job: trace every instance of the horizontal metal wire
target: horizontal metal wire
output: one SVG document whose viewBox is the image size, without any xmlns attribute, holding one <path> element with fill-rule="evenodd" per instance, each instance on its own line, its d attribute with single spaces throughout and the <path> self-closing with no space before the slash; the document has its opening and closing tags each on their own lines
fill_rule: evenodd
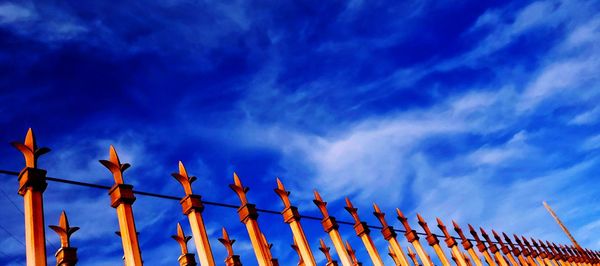
<svg viewBox="0 0 600 266">
<path fill-rule="evenodd" d="M 46 177 L 46 180 L 61 183 L 72 185 L 94 188 L 99 189 L 108 190 L 112 187 L 110 186 L 84 182 L 52 177 Z M 173 196 L 150 192 L 135 190 L 133 190 L 134 194 L 163 199 L 175 200 L 180 201 L 182 197 Z M 209 201 L 202 199 L 202 204 L 209 205 L 237 209 L 239 209 L 239 205 L 230 204 L 221 202 Z M 256 208 L 258 212 L 264 213 L 281 215 L 281 212 L 273 210 Z M 0 169 L 0 174 L 15 176 L 19 176 L 19 172 Z M 303 215 L 299 215 L 304 219 L 321 221 L 323 219 L 317 216 Z M 354 225 L 354 222 L 336 220 L 338 224 L 350 225 Z M 384 228 L 380 226 L 366 225 L 371 229 L 376 229 L 380 230 Z M 398 229 L 394 229 L 395 232 L 406 233 L 406 230 Z M 418 235 L 426 236 L 427 234 L 423 232 L 417 232 Z M 461 238 L 456 236 L 451 237 L 457 240 L 461 240 Z M 444 238 L 445 236 L 437 234 L 432 234 L 436 236 Z M 497 244 L 498 242 L 493 241 L 489 243 Z M 484 239 L 481 239 L 482 242 L 489 242 Z M 475 241 L 475 239 L 467 239 L 471 241 Z"/>
</svg>

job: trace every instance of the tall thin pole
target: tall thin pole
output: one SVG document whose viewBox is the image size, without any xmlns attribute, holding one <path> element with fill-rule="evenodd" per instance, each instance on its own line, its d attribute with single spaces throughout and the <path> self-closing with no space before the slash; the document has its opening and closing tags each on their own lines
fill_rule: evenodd
<svg viewBox="0 0 600 266">
<path fill-rule="evenodd" d="M 557 215 L 554 211 L 549 205 L 546 201 L 543 201 L 543 205 L 565 233 L 571 241 L 577 250 L 583 253 L 584 253 L 582 248 L 574 238 L 570 232 Z"/>
<path fill-rule="evenodd" d="M 47 264 L 46 257 L 45 234 L 43 203 L 43 193 L 47 186 L 45 170 L 37 168 L 37 161 L 40 156 L 50 151 L 48 148 L 38 148 L 36 142 L 35 137 L 31 128 L 28 129 L 24 143 L 12 142 L 11 144 L 21 152 L 25 159 L 25 167 L 19 174 L 18 180 L 19 184 L 18 194 L 23 196 L 24 202 L 26 256 L 27 266 L 44 266 Z"/>
</svg>

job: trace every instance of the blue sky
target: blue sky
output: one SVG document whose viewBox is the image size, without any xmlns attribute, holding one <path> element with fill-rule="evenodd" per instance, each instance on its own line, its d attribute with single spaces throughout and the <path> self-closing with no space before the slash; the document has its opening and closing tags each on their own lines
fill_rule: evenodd
<svg viewBox="0 0 600 266">
<path fill-rule="evenodd" d="M 316 187 L 330 204 L 330 211 L 342 221 L 352 218 L 342 209 L 344 196 L 349 196 L 365 221 L 376 225 L 370 204 L 377 201 L 395 227 L 400 228 L 391 211 L 397 206 L 413 219 L 417 211 L 432 223 L 436 217 L 504 231 L 567 243 L 567 239 L 540 204 L 547 199 L 584 246 L 600 250 L 600 243 L 593 233 L 600 229 L 600 104 L 600 4 L 596 1 L 478 1 L 352 1 L 207 1 L 203 2 L 167 1 L 110 3 L 99 1 L 21 1 L 0 3 L 0 138 L 5 143 L 23 138 L 28 127 L 33 127 L 41 144 L 54 150 L 39 161 L 51 176 L 110 185 L 113 178 L 96 160 L 108 158 L 108 146 L 113 143 L 124 161 L 133 165 L 124 178 L 138 189 L 180 196 L 184 192 L 170 175 L 182 159 L 191 174 L 200 177 L 193 190 L 208 200 L 239 203 L 234 193 L 227 187 L 235 170 L 250 189 L 249 199 L 261 208 L 279 209 L 283 206 L 273 191 L 277 175 L 292 192 L 292 201 L 304 214 L 317 215 L 310 193 Z M 72 236 L 82 265 L 120 265 L 121 252 L 116 215 L 103 191 L 50 183 L 45 195 L 47 224 L 56 224 L 61 210 L 66 209 L 72 224 L 83 228 Z M 179 221 L 189 233 L 189 226 L 177 202 L 139 197 L 134 207 L 144 258 L 147 265 L 173 265 L 178 257 L 178 245 L 170 237 Z M 238 242 L 234 247 L 246 265 L 256 265 L 244 228 L 234 210 L 207 206 L 205 217 L 217 261 L 224 259 L 225 250 L 216 240 L 223 225 Z M 296 262 L 290 231 L 278 216 L 263 214 L 259 219 L 269 241 L 275 243 L 273 253 L 285 266 Z M 4 227 L 18 237 L 23 237 L 22 216 L 10 201 L 20 204 L 15 177 L 1 177 L 0 218 Z M 0 230 L 1 265 L 22 265 L 23 247 L 5 232 Z M 23 165 L 21 155 L 7 144 L 0 147 L 0 168 L 18 171 Z M 326 236 L 318 222 L 305 220 L 303 225 L 314 248 Z M 353 244 L 361 260 L 368 264 L 368 257 L 351 227 L 341 227 L 342 236 Z M 387 248 L 378 231 L 372 232 L 381 253 Z M 58 243 L 53 232 L 47 231 L 50 242 Z M 48 246 L 51 264 L 55 248 Z M 317 260 L 325 259 L 313 248 Z"/>
</svg>

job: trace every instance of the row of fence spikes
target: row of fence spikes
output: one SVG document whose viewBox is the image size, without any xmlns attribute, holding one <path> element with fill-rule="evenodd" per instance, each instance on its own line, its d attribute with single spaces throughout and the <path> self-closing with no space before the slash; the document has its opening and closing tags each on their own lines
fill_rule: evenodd
<svg viewBox="0 0 600 266">
<path fill-rule="evenodd" d="M 514 236 L 518 249 L 507 235 L 503 233 L 505 244 L 497 233 L 491 230 L 500 246 L 500 250 L 484 230 L 480 228 L 481 234 L 485 241 L 481 240 L 473 227 L 469 225 L 470 232 L 473 236 L 479 250 L 489 265 L 508 266 L 505 256 L 511 264 L 517 265 L 513 255 L 519 259 L 519 263 L 535 265 L 534 259 L 548 259 L 560 262 L 573 262 L 585 265 L 598 264 L 600 257 L 599 253 L 586 249 L 579 250 L 571 247 L 532 239 L 533 248 L 526 238 Z M 43 208 L 35 208 L 43 205 L 42 194 L 46 187 L 44 170 L 37 168 L 37 161 L 40 155 L 49 152 L 48 148 L 38 148 L 32 130 L 29 129 L 24 143 L 11 143 L 24 154 L 26 166 L 19 176 L 20 185 L 19 192 L 34 209 L 30 226 L 40 224 L 36 217 L 41 216 L 41 237 L 38 230 L 28 229 L 35 235 L 28 237 L 27 260 L 35 261 L 34 265 L 45 265 L 45 257 L 42 264 L 40 255 L 45 253 L 45 245 L 42 253 L 36 248 L 40 241 L 45 239 L 43 228 Z M 125 265 L 143 265 L 131 206 L 135 200 L 132 187 L 123 181 L 123 172 L 131 166 L 121 163 L 114 147 L 110 145 L 109 160 L 99 161 L 112 173 L 115 183 L 109 192 L 112 207 L 116 209 L 119 217 L 120 233 L 123 243 Z M 184 187 L 185 197 L 180 200 L 184 213 L 189 219 L 201 265 L 215 265 L 202 217 L 203 206 L 200 196 L 192 193 L 191 183 L 197 178 L 188 175 L 183 163 L 179 162 L 179 172 L 171 175 Z M 255 205 L 248 202 L 246 195 L 249 189 L 243 186 L 238 175 L 234 173 L 234 183 L 229 186 L 238 195 L 241 204 L 238 210 L 240 221 L 246 225 L 259 265 L 278 265 L 277 259 L 273 258 L 270 250 L 272 246 L 261 231 L 257 220 L 258 214 Z M 285 222 L 290 225 L 294 238 L 293 248 L 300 255 L 299 265 L 316 265 L 315 261 L 300 224 L 300 216 L 296 207 L 292 206 L 289 198 L 290 192 L 285 190 L 282 182 L 277 177 L 277 187 L 275 191 L 285 205 L 282 213 Z M 314 202 L 323 216 L 322 224 L 325 232 L 329 234 L 343 265 L 362 265 L 357 260 L 354 249 L 340 237 L 336 220 L 327 211 L 326 204 L 316 190 Z M 469 266 L 472 259 L 477 266 L 482 266 L 479 257 L 474 253 L 472 243 L 465 237 L 457 223 L 453 221 L 454 228 L 461 238 L 463 246 L 471 258 L 457 248 L 457 242 L 448 232 L 444 224 L 437 218 L 438 226 L 443 232 L 447 246 L 452 250 L 451 259 L 461 266 Z M 61 238 L 61 247 L 56 254 L 58 265 L 73 265 L 77 262 L 76 249 L 70 246 L 70 237 L 78 228 L 69 226 L 65 211 L 62 211 L 58 226 L 50 226 Z M 369 226 L 359 218 L 357 210 L 346 197 L 346 209 L 353 218 L 356 234 L 363 242 L 374 265 L 384 265 L 371 239 Z M 398 265 L 408 266 L 408 262 L 397 241 L 394 229 L 387 224 L 379 207 L 374 203 L 374 214 L 382 224 L 382 233 L 390 245 L 388 249 L 390 255 Z M 407 219 L 400 210 L 396 209 L 399 219 L 406 230 L 405 236 L 415 249 L 416 254 L 408 247 L 409 258 L 417 265 L 416 256 L 420 258 L 424 266 L 433 266 L 432 260 L 419 243 L 417 234 L 410 226 Z M 177 224 L 177 235 L 172 236 L 181 246 L 180 265 L 196 265 L 194 255 L 187 250 L 187 243 L 192 237 L 184 234 L 180 224 Z M 451 265 L 440 246 L 437 236 L 432 233 L 424 219 L 417 213 L 418 222 L 425 232 L 427 242 L 434 250 L 444 266 Z M 232 246 L 234 242 L 223 227 L 223 237 L 218 240 L 226 247 L 228 254 L 225 265 L 240 265 L 239 256 L 234 254 Z M 337 265 L 329 253 L 329 249 L 320 238 L 320 250 L 324 253 L 329 265 Z M 39 193 L 30 195 L 34 203 L 28 202 L 28 193 Z M 494 259 L 488 254 L 488 248 L 494 255 Z M 33 244 L 29 246 L 31 237 Z"/>
</svg>

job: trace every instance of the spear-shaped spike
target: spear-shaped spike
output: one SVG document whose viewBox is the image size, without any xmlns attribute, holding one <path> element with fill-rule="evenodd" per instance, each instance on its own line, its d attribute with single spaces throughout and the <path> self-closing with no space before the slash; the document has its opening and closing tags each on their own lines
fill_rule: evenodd
<svg viewBox="0 0 600 266">
<path fill-rule="evenodd" d="M 361 222 L 358 215 L 357 211 L 358 209 L 354 207 L 348 197 L 345 198 L 346 205 L 345 209 L 350 213 L 353 218 L 355 222 L 355 224 L 359 224 Z"/>
<path fill-rule="evenodd" d="M 409 223 L 408 224 L 408 220 L 405 216 L 401 211 L 399 208 L 396 208 L 397 215 L 397 219 L 402 223 L 407 233 L 412 231 L 412 229 Z"/>
<path fill-rule="evenodd" d="M 357 259 L 355 252 L 355 250 L 353 249 L 348 241 L 346 241 L 346 247 L 347 251 L 351 258 L 354 265 L 361 265 L 361 264 Z"/>
<path fill-rule="evenodd" d="M 438 224 L 438 226 L 443 233 L 446 239 L 453 239 L 452 237 L 447 230 L 446 226 L 444 224 L 441 220 L 441 219 L 436 217 L 436 220 Z"/>
<path fill-rule="evenodd" d="M 436 241 L 433 242 L 440 242 L 438 241 L 437 241 L 437 237 L 434 235 L 433 235 L 428 226 L 427 223 L 419 213 L 417 213 L 418 222 L 424 230 L 428 238 L 432 238 L 433 239 L 434 237 Z M 432 241 L 430 241 L 429 240 L 427 241 L 431 243 L 428 244 L 432 245 Z"/>
<path fill-rule="evenodd" d="M 234 244 L 235 240 L 230 238 L 225 228 L 224 226 L 222 229 L 222 238 L 217 239 L 225 246 L 228 256 L 229 257 L 235 256 L 234 255 L 234 254 L 232 246 Z"/>
<path fill-rule="evenodd" d="M 70 246 L 70 236 L 80 228 L 78 227 L 70 227 L 69 224 L 66 213 L 64 210 L 61 213 L 59 220 L 59 226 L 53 225 L 48 226 L 58 234 L 61 241 L 61 248 L 69 248 Z"/>
<path fill-rule="evenodd" d="M 331 248 L 327 247 L 323 239 L 319 239 L 320 243 L 320 245 L 319 250 L 324 254 L 326 258 L 328 263 L 333 263 L 333 260 L 329 251 L 330 249 Z"/>
<path fill-rule="evenodd" d="M 187 246 L 187 242 L 191 239 L 191 236 L 187 236 L 185 235 L 180 223 L 177 223 L 177 234 L 171 236 L 173 239 L 177 241 L 180 246 L 181 250 L 181 255 L 185 255 L 189 253 L 188 250 Z"/>
<path fill-rule="evenodd" d="M 191 186 L 192 182 L 196 180 L 196 177 L 192 176 L 189 176 L 186 169 L 184 165 L 180 160 L 178 164 L 179 169 L 179 173 L 172 173 L 171 175 L 183 186 L 186 196 L 189 195 L 193 194 Z"/>
<path fill-rule="evenodd" d="M 315 204 L 319 209 L 322 214 L 324 219 L 328 218 L 329 216 L 329 214 L 327 208 L 326 209 L 327 202 L 323 201 L 322 197 L 321 196 L 316 189 L 315 191 L 314 189 L 314 195 L 315 199 L 313 201 Z"/>
<path fill-rule="evenodd" d="M 249 189 L 249 188 L 243 186 L 238 175 L 234 171 L 233 176 L 234 180 L 234 184 L 230 184 L 229 186 L 238 196 L 241 202 L 241 205 L 245 205 L 249 203 L 247 199 L 246 194 Z"/>
<path fill-rule="evenodd" d="M 120 160 L 116 151 L 113 145 L 110 145 L 109 152 L 109 160 L 100 160 L 100 163 L 106 167 L 112 174 L 114 178 L 116 184 L 124 184 L 123 176 L 123 172 L 130 167 L 130 164 L 126 163 L 125 164 L 121 164 Z"/>
<path fill-rule="evenodd" d="M 412 249 L 411 249 L 409 245 L 407 248 L 407 252 L 412 261 L 414 265 L 415 266 L 420 266 L 420 264 L 418 262 L 416 255 Z"/>
<path fill-rule="evenodd" d="M 275 189 L 274 190 L 276 194 L 280 197 L 283 202 L 285 208 L 289 208 L 291 205 L 291 203 L 289 199 L 290 192 L 286 190 L 283 184 L 279 178 L 276 178 L 277 184 L 277 188 Z"/>
<path fill-rule="evenodd" d="M 376 203 L 373 203 L 374 212 L 373 213 L 380 222 L 384 228 L 388 227 L 387 221 L 385 219 L 385 214 L 382 212 L 381 211 L 379 207 Z"/>
<path fill-rule="evenodd" d="M 17 141 L 11 143 L 14 147 L 18 149 L 23 154 L 25 161 L 26 168 L 37 168 L 37 161 L 40 156 L 50 151 L 50 149 L 45 147 L 41 148 L 38 148 L 37 144 L 33 130 L 29 128 L 26 135 L 25 139 L 23 143 L 15 142 Z"/>
</svg>

